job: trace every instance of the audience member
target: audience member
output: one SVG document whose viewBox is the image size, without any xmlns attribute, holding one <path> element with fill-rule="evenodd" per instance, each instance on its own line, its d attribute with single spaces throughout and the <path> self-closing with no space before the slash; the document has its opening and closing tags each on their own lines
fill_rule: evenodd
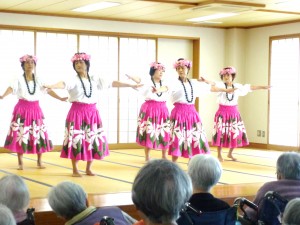
<svg viewBox="0 0 300 225">
<path fill-rule="evenodd" d="M 142 220 L 135 224 L 144 225 L 171 225 L 176 224 L 176 220 L 179 216 L 179 212 L 192 194 L 192 184 L 187 174 L 175 163 L 162 159 L 150 161 L 139 171 L 134 181 L 132 189 L 132 199 Z"/>
<path fill-rule="evenodd" d="M 89 206 L 88 202 L 87 195 L 81 186 L 75 183 L 69 181 L 65 181 L 60 183 L 56 186 L 51 189 L 48 195 L 48 201 L 53 211 L 60 217 L 66 220 L 65 225 L 93 225 L 97 223 L 105 216 L 110 217 L 114 219 L 116 225 L 129 225 L 122 211 L 117 207 L 109 207 L 97 208 L 93 206 Z"/>
<path fill-rule="evenodd" d="M 2 204 L 0 204 L 0 225 L 16 225 L 16 222 L 12 213 L 10 209 L 6 206 Z"/>
<path fill-rule="evenodd" d="M 282 224 L 285 225 L 299 225 L 300 223 L 300 198 L 296 198 L 292 200 L 287 204 L 287 205 L 284 212 L 283 217 Z"/>
<path fill-rule="evenodd" d="M 257 205 L 262 199 L 268 191 L 275 191 L 285 199 L 290 200 L 295 198 L 300 197 L 300 154 L 295 152 L 285 152 L 280 155 L 277 161 L 276 169 L 277 179 L 276 181 L 267 182 L 259 189 L 253 202 Z M 249 218 L 254 221 L 257 221 L 257 213 L 249 207 L 245 209 Z"/>
<path fill-rule="evenodd" d="M 220 163 L 216 158 L 211 155 L 194 155 L 189 163 L 188 169 L 188 173 L 191 178 L 193 187 L 193 194 L 188 202 L 195 208 L 203 212 L 212 212 L 226 209 L 231 208 L 229 204 L 222 200 L 214 197 L 210 192 L 213 186 L 215 186 L 219 180 L 222 174 L 222 167 Z"/>
<path fill-rule="evenodd" d="M 33 213 L 33 209 L 28 209 L 26 213 L 26 210 L 29 204 L 29 191 L 27 186 L 23 180 L 22 178 L 17 175 L 8 175 L 3 177 L 0 180 L 0 203 L 6 205 L 11 211 L 12 212 L 17 224 L 20 225 L 33 225 L 34 223 Z"/>
</svg>

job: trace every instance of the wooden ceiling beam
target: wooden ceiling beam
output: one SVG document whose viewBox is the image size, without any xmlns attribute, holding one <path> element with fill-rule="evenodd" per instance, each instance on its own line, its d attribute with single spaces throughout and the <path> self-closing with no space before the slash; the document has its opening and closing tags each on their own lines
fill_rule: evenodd
<svg viewBox="0 0 300 225">
<path fill-rule="evenodd" d="M 229 0 L 212 0 L 202 1 L 197 3 L 189 2 L 176 1 L 172 1 L 164 0 L 166 1 L 160 0 L 140 0 L 143 1 L 154 2 L 158 3 L 173 4 L 180 5 L 180 9 L 186 9 L 203 6 L 205 5 L 214 4 L 232 5 L 239 6 L 245 6 L 259 8 L 265 8 L 266 6 L 265 4 L 246 2 L 240 2 Z"/>
<path fill-rule="evenodd" d="M 264 12 L 273 13 L 290 14 L 295 15 L 300 15 L 300 12 L 288 11 L 273 10 L 262 9 L 258 9 L 254 11 Z"/>
</svg>

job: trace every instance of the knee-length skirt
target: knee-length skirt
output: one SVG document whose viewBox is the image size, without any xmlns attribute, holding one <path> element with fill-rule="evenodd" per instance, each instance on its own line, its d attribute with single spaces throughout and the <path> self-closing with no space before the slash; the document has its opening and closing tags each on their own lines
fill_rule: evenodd
<svg viewBox="0 0 300 225">
<path fill-rule="evenodd" d="M 139 115 L 137 129 L 136 137 L 136 141 L 138 144 L 147 148 L 154 149 L 164 150 L 168 149 L 169 145 L 170 137 L 170 125 L 169 112 L 165 102 L 161 102 L 152 100 L 147 100 L 142 104 Z"/>
<path fill-rule="evenodd" d="M 210 153 L 210 150 L 205 132 L 203 128 L 201 120 L 199 115 L 195 108 L 195 106 L 190 104 L 175 103 L 174 106 L 175 106 L 171 112 L 170 118 L 171 122 L 171 142 L 169 148 L 169 155 L 175 156 L 179 157 L 190 158 L 194 155 L 199 154 L 206 154 Z"/>
<path fill-rule="evenodd" d="M 47 128 L 44 122 L 44 116 L 42 111 L 39 105 L 39 101 L 28 101 L 23 99 L 19 99 L 18 103 L 15 105 L 10 126 L 5 142 L 4 147 L 14 152 L 24 154 L 40 154 L 52 150 L 53 146 L 51 141 L 48 136 Z"/>
<path fill-rule="evenodd" d="M 242 119 L 238 110 L 237 106 L 231 106 L 219 105 L 219 109 L 217 111 L 215 115 L 214 121 L 214 125 L 212 141 L 212 146 L 232 148 L 240 147 L 250 145 L 248 140 L 244 123 Z"/>
<path fill-rule="evenodd" d="M 96 108 L 96 104 L 90 104 L 75 102 L 73 102 L 66 119 L 65 130 L 65 136 L 63 146 L 61 153 L 61 158 L 67 158 L 76 160 L 91 161 L 95 159 L 101 160 L 102 159 L 109 154 L 108 144 L 106 136 L 103 129 L 102 122 L 98 109 Z"/>
</svg>

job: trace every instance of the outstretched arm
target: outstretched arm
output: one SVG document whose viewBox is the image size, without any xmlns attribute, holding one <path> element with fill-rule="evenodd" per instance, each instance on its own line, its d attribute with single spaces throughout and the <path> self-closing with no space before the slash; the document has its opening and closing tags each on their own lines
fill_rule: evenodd
<svg viewBox="0 0 300 225">
<path fill-rule="evenodd" d="M 230 93 L 234 92 L 237 88 L 231 89 L 233 88 L 228 89 L 224 88 L 221 88 L 217 87 L 215 82 L 207 80 L 203 77 L 201 77 L 197 80 L 200 82 L 204 82 L 211 85 L 211 87 L 210 91 L 213 92 L 223 92 Z"/>
<path fill-rule="evenodd" d="M 112 83 L 112 87 L 130 87 L 136 89 L 143 86 L 143 84 L 131 84 L 118 81 L 113 81 Z"/>
<path fill-rule="evenodd" d="M 197 80 L 200 82 L 204 82 L 208 84 L 213 85 L 213 86 L 217 84 L 216 83 L 212 81 L 207 80 L 203 77 L 201 77 Z"/>
<path fill-rule="evenodd" d="M 137 76 L 133 76 L 126 74 L 125 74 L 128 78 L 128 79 L 132 80 L 136 83 L 139 84 L 141 82 L 141 78 Z"/>
<path fill-rule="evenodd" d="M 64 89 L 65 87 L 65 83 L 62 81 L 61 81 L 57 83 L 52 85 L 44 85 L 45 88 L 54 89 Z"/>
<path fill-rule="evenodd" d="M 253 90 L 259 90 L 266 89 L 268 90 L 272 87 L 270 86 L 250 86 L 250 89 Z"/>
<path fill-rule="evenodd" d="M 234 88 L 228 88 L 230 89 L 216 87 L 215 85 L 212 85 L 210 91 L 213 92 L 221 92 L 232 93 L 236 90 L 238 89 L 236 88 L 232 89 Z"/>
<path fill-rule="evenodd" d="M 4 99 L 5 97 L 13 92 L 13 89 L 10 87 L 9 86 L 1 97 L 0 95 L 0 99 Z"/>
<path fill-rule="evenodd" d="M 54 98 L 57 99 L 61 101 L 67 101 L 68 97 L 61 97 L 54 92 L 53 90 L 49 89 L 47 89 L 47 93 Z"/>
</svg>

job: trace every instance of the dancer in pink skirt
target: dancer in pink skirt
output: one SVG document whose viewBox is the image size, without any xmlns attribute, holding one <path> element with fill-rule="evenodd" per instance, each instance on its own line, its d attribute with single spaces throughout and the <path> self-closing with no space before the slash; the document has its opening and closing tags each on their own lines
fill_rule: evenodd
<svg viewBox="0 0 300 225">
<path fill-rule="evenodd" d="M 143 82 L 144 86 L 143 88 L 139 89 L 140 94 L 145 98 L 145 102 L 141 106 L 139 115 L 138 120 L 136 142 L 141 146 L 145 147 L 145 161 L 149 161 L 150 157 L 150 150 L 153 149 L 162 151 L 162 158 L 167 160 L 166 154 L 169 146 L 170 136 L 170 125 L 169 112 L 167 107 L 166 102 L 169 98 L 168 87 L 163 79 L 163 75 L 165 71 L 165 67 L 162 63 L 154 62 L 150 64 L 150 72 L 149 70 L 150 77 L 147 81 Z M 126 75 L 131 79 L 138 83 L 142 80 Z"/>
<path fill-rule="evenodd" d="M 232 83 L 236 75 L 236 71 L 234 67 L 225 67 L 220 71 L 219 75 L 223 82 L 216 83 L 216 87 L 230 89 L 235 89 L 234 93 L 228 93 L 222 92 L 218 93 L 219 108 L 215 115 L 214 122 L 214 126 L 212 142 L 212 146 L 218 146 L 218 157 L 219 161 L 223 162 L 224 160 L 222 156 L 222 147 L 230 148 L 227 157 L 234 161 L 238 160 L 232 155 L 234 148 L 239 147 L 247 146 L 249 143 L 246 132 L 246 130 L 238 109 L 238 100 L 239 96 L 244 96 L 250 92 L 254 90 L 266 89 L 268 90 L 271 86 L 252 86 L 248 84 L 244 85 L 237 83 Z"/>
<path fill-rule="evenodd" d="M 194 155 L 199 154 L 209 154 L 210 150 L 200 117 L 194 106 L 195 98 L 207 93 L 212 92 L 223 91 L 232 92 L 233 90 L 222 88 L 216 88 L 213 82 L 208 81 L 201 77 L 200 79 L 196 80 L 187 78 L 190 69 L 192 65 L 192 62 L 182 58 L 180 58 L 173 64 L 179 76 L 177 81 L 172 85 L 171 94 L 172 102 L 174 103 L 174 107 L 171 112 L 170 118 L 171 124 L 171 140 L 169 148 L 169 155 L 172 155 L 172 161 L 176 162 L 179 157 L 190 158 Z"/>
<path fill-rule="evenodd" d="M 23 154 L 37 154 L 37 167 L 41 169 L 45 168 L 42 162 L 42 153 L 50 151 L 53 148 L 52 143 L 48 136 L 47 128 L 44 123 L 44 116 L 39 104 L 39 100 L 42 94 L 47 93 L 53 97 L 63 101 L 67 98 L 61 98 L 51 90 L 46 90 L 38 77 L 34 74 L 37 58 L 31 55 L 25 55 L 20 58 L 21 66 L 24 72 L 21 76 L 18 76 L 11 86 L 7 88 L 4 94 L 0 98 L 1 99 L 12 93 L 17 95 L 19 100 L 14 109 L 9 131 L 5 143 L 4 147 L 13 152 L 16 152 L 18 156 L 18 169 L 23 171 Z"/>
<path fill-rule="evenodd" d="M 77 74 L 74 78 L 67 81 L 62 81 L 52 85 L 48 85 L 45 87 L 56 89 L 66 89 L 69 93 L 69 100 L 72 104 L 66 119 L 65 138 L 61 155 L 62 158 L 68 158 L 72 160 L 73 176 L 76 177 L 81 177 L 77 165 L 79 160 L 87 161 L 85 173 L 90 176 L 95 176 L 91 169 L 93 159 L 101 160 L 102 159 L 109 154 L 108 144 L 106 136 L 103 129 L 102 122 L 98 109 L 96 107 L 96 103 L 98 99 L 98 90 L 101 90 L 106 87 L 128 87 L 137 88 L 143 86 L 140 84 L 128 84 L 117 81 L 110 83 L 106 82 L 101 78 L 89 75 L 90 59 L 90 55 L 83 53 L 76 53 L 72 58 L 73 67 Z"/>
</svg>

